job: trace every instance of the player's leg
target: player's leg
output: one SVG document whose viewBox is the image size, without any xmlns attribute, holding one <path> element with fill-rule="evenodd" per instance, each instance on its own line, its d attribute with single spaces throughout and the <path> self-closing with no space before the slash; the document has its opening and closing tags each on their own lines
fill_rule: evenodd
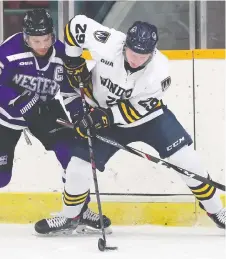
<svg viewBox="0 0 226 259">
<path fill-rule="evenodd" d="M 89 158 L 88 145 L 87 140 L 81 140 L 71 139 L 70 143 L 67 147 L 62 145 L 60 151 L 56 153 L 59 161 L 62 160 L 63 155 L 60 159 L 60 153 L 64 154 L 70 150 L 68 157 L 68 165 L 64 164 L 66 167 L 66 174 L 64 175 L 64 179 L 63 204 L 63 208 L 59 215 L 53 218 L 47 218 L 37 222 L 35 225 L 35 229 L 37 233 L 43 234 L 64 233 L 70 233 L 75 230 L 83 231 L 88 225 L 88 227 L 99 230 L 100 228 L 100 221 L 99 214 L 92 211 L 88 208 L 89 196 L 89 189 L 93 179 L 93 177 L 90 163 L 89 162 Z M 110 219 L 104 216 L 104 224 L 105 228 L 109 227 L 111 223 Z M 97 163 L 97 167 L 102 168 L 98 162 Z"/>
<path fill-rule="evenodd" d="M 173 114 L 172 112 L 166 109 L 164 114 L 160 116 L 150 123 L 150 129 L 144 129 L 148 131 L 144 134 L 151 136 L 148 140 L 146 136 L 145 142 L 150 144 L 158 151 L 161 158 L 168 158 L 169 162 L 191 171 L 201 176 L 210 178 L 209 174 L 205 168 L 202 164 L 200 158 L 198 154 L 191 145 L 192 141 L 191 138 Z M 201 208 L 207 211 L 207 213 L 212 220 L 220 227 L 225 228 L 226 216 L 225 210 L 221 202 L 220 197 L 215 187 L 203 183 L 199 181 L 189 177 L 182 175 L 181 176 L 192 192 L 199 201 Z"/>
<path fill-rule="evenodd" d="M 94 153 L 96 165 L 97 169 L 102 172 L 105 170 L 105 166 L 106 164 L 109 160 L 118 150 L 117 148 L 110 145 L 106 143 L 102 142 L 97 139 L 93 138 L 94 149 Z M 125 145 L 131 142 L 134 138 L 134 136 L 137 132 L 133 135 L 132 134 L 130 129 L 129 135 L 127 129 L 115 126 L 113 126 L 109 129 L 103 129 L 99 131 L 98 132 L 99 135 L 105 136 L 115 140 Z M 81 222 L 86 224 L 87 225 L 92 228 L 99 229 L 100 229 L 100 221 L 99 214 L 94 215 L 94 214 L 87 211 L 87 213 L 84 213 Z M 89 154 L 87 140 L 85 142 L 86 148 L 80 149 L 82 148 L 78 146 L 76 149 L 76 155 L 83 159 L 83 163 L 85 163 L 84 161 L 90 161 Z M 110 224 L 110 223 L 109 219 L 104 216 L 104 224 L 106 225 Z M 105 229 L 107 234 L 112 229 L 107 228 Z M 89 164 L 88 170 L 92 170 L 91 169 Z"/>
<path fill-rule="evenodd" d="M 87 139 L 74 139 L 74 141 L 70 141 L 70 150 L 72 158 L 67 168 L 63 178 L 65 183 L 64 187 L 63 202 L 63 213 L 66 217 L 78 215 L 77 209 L 81 209 L 76 205 L 76 200 L 74 200 L 74 204 L 68 204 L 73 200 L 73 196 L 78 197 L 77 188 L 75 188 L 76 184 L 79 184 L 81 178 L 79 175 L 85 176 L 84 172 L 88 171 L 91 172 L 90 157 Z M 89 192 L 84 203 L 84 205 L 80 214 L 80 222 L 79 227 L 75 230 L 78 231 L 97 230 L 101 229 L 99 213 L 95 213 L 87 207 L 90 200 Z M 93 141 L 94 153 L 97 170 L 104 171 L 105 165 L 108 160 L 117 150 L 117 149 L 94 138 Z M 103 220 L 106 233 L 112 232 L 110 228 L 111 222 L 107 216 L 103 215 Z M 116 129 L 109 129 L 107 130 L 103 130 L 103 134 L 111 135 L 113 131 L 117 135 Z M 61 152 L 56 152 L 59 161 L 63 160 L 59 156 Z M 93 178 L 93 175 L 90 176 Z"/>
<path fill-rule="evenodd" d="M 66 172 L 63 177 L 65 182 L 64 186 L 63 201 L 63 209 L 60 216 L 56 217 L 53 219 L 45 219 L 36 223 L 35 227 L 37 232 L 40 233 L 67 232 L 73 229 L 73 225 L 69 227 L 69 221 L 73 221 L 73 219 L 79 217 L 80 225 L 89 227 L 96 230 L 100 230 L 100 219 L 99 214 L 95 213 L 88 208 L 87 203 L 87 199 L 89 199 L 89 187 L 93 178 L 90 162 L 88 143 L 86 139 L 80 140 L 72 139 L 74 140 L 70 140 L 70 146 L 64 150 L 70 150 L 69 158 L 72 157 L 67 167 Z M 105 165 L 109 159 L 113 156 L 118 149 L 112 146 L 102 142 L 94 138 L 93 143 L 95 160 L 97 169 L 103 172 L 105 168 Z M 99 132 L 98 133 L 115 139 L 121 143 L 126 144 L 132 141 L 129 134 L 124 134 L 123 128 L 113 127 L 110 129 L 105 129 Z M 108 233 L 109 227 L 111 223 L 110 219 L 104 215 L 104 226 Z M 60 153 L 65 154 L 62 149 L 61 152 L 57 152 L 58 160 L 63 160 L 59 157 Z M 79 227 L 76 226 L 76 232 Z"/>
<path fill-rule="evenodd" d="M 11 179 L 12 175 L 12 171 L 14 155 L 15 148 L 21 134 L 21 131 L 14 130 L 0 125 L 0 188 L 7 186 Z"/>
<path fill-rule="evenodd" d="M 79 183 L 79 178 L 81 178 L 76 175 L 82 174 L 83 175 L 88 171 L 91 175 L 89 180 L 93 181 L 92 169 L 91 169 L 89 153 L 87 139 L 79 141 L 73 143 L 74 147 L 72 151 L 73 153 L 73 158 L 70 162 L 71 166 L 67 168 L 66 172 L 65 183 L 64 197 L 63 204 L 63 212 L 66 216 L 70 210 L 72 214 L 76 212 L 76 203 L 73 207 L 68 204 L 68 198 L 76 194 L 75 182 Z M 81 212 L 80 222 L 79 226 L 75 231 L 84 232 L 92 232 L 95 230 L 101 230 L 100 220 L 99 213 L 94 212 L 88 207 L 88 203 L 90 199 L 89 195 L 88 195 Z M 103 171 L 105 163 L 113 152 L 110 146 L 104 143 L 102 144 L 98 139 L 93 139 L 94 149 L 94 154 L 95 158 L 96 166 L 99 171 Z M 111 221 L 107 216 L 103 215 L 103 220 L 106 233 L 110 233 L 112 232 L 110 227 Z"/>
<path fill-rule="evenodd" d="M 59 232 L 77 229 L 75 222 L 79 221 L 81 227 L 88 226 L 96 229 L 100 229 L 100 220 L 99 215 L 88 208 L 88 204 L 90 200 L 89 193 L 89 189 L 92 178 L 92 173 L 89 161 L 89 157 L 87 140 L 77 140 L 75 139 L 72 131 L 67 129 L 57 130 L 47 134 L 41 129 L 34 128 L 30 130 L 44 145 L 47 150 L 53 150 L 62 166 L 65 171 L 64 177 L 63 210 L 60 216 L 49 219 L 45 219 L 36 223 L 35 228 L 38 233 L 46 234 L 52 232 Z M 108 228 L 111 223 L 110 219 L 104 216 L 104 227 Z M 64 118 L 62 114 L 60 114 L 56 117 Z M 85 162 L 81 159 L 87 160 Z"/>
<path fill-rule="evenodd" d="M 208 184 L 206 184 L 186 176 L 182 175 L 181 176 L 197 199 L 198 199 L 200 207 L 206 211 L 208 216 L 216 223 L 219 228 L 225 228 L 226 224 L 226 210 L 223 205 L 220 199 L 220 195 L 216 188 Z M 207 172 L 205 168 L 201 163 L 201 159 L 199 157 L 198 153 L 190 146 L 186 146 L 181 149 L 168 158 L 169 162 L 177 165 L 181 167 L 189 170 L 197 174 L 207 178 L 211 179 L 210 175 Z"/>
</svg>

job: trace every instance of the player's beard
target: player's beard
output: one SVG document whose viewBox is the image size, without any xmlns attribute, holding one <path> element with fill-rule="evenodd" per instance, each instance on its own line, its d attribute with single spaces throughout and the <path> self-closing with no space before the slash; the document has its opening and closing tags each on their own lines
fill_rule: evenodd
<svg viewBox="0 0 226 259">
<path fill-rule="evenodd" d="M 49 58 L 51 56 L 53 49 L 52 45 L 44 54 L 37 53 L 33 48 L 32 51 L 33 52 L 35 56 L 42 58 Z"/>
</svg>

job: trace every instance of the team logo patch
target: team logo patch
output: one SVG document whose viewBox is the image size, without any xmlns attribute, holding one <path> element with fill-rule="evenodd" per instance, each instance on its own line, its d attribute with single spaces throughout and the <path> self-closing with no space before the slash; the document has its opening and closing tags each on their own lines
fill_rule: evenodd
<svg viewBox="0 0 226 259">
<path fill-rule="evenodd" d="M 162 81 L 161 80 L 162 91 L 164 91 L 168 89 L 168 88 L 171 84 L 171 77 L 167 77 L 167 78 Z"/>
<path fill-rule="evenodd" d="M 102 43 L 106 43 L 110 35 L 110 33 L 106 31 L 95 31 L 94 34 L 95 39 L 100 42 Z"/>
</svg>

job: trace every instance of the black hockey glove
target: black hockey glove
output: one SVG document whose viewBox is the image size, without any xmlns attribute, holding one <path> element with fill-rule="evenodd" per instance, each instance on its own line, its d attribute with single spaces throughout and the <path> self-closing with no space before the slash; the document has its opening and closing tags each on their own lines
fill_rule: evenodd
<svg viewBox="0 0 226 259">
<path fill-rule="evenodd" d="M 27 126 L 30 127 L 40 128 L 43 131 L 47 132 L 59 126 L 56 122 L 57 117 L 58 118 L 63 118 L 67 119 L 67 116 L 66 116 L 62 106 L 59 101 L 60 100 L 53 99 L 49 101 L 42 101 L 37 93 L 25 91 L 25 92 L 17 98 L 15 102 L 11 104 L 15 109 L 19 110 L 22 116 L 25 120 L 27 122 Z"/>
<path fill-rule="evenodd" d="M 55 121 L 59 118 L 61 118 L 68 119 L 68 118 L 59 100 L 55 99 L 52 100 L 48 102 L 42 103 L 42 105 L 40 105 L 40 113 L 39 120 L 45 130 L 50 132 L 51 131 L 55 132 L 56 129 L 60 128 L 59 124 Z"/>
<path fill-rule="evenodd" d="M 66 72 L 67 77 L 72 87 L 79 88 L 79 84 L 81 80 L 86 88 L 88 85 L 88 84 L 92 83 L 91 78 L 91 74 L 88 70 L 85 59 L 79 56 L 80 57 L 72 57 L 66 56 L 64 60 L 64 65 Z"/>
<path fill-rule="evenodd" d="M 81 137 L 86 138 L 87 136 L 87 128 L 90 127 L 91 133 L 91 135 L 94 135 L 96 130 L 103 129 L 101 128 L 106 128 L 110 127 L 113 123 L 113 115 L 110 109 L 106 109 L 102 108 L 98 107 L 100 108 L 92 108 L 90 112 L 87 114 L 83 116 L 82 120 L 77 124 L 75 122 L 75 129 L 79 135 Z"/>
</svg>

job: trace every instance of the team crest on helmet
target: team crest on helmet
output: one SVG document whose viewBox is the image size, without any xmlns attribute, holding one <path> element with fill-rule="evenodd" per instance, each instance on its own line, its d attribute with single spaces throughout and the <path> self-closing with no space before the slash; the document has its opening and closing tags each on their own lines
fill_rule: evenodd
<svg viewBox="0 0 226 259">
<path fill-rule="evenodd" d="M 133 32 L 131 33 L 136 32 L 137 28 L 137 26 L 135 26 L 131 28 L 130 32 Z"/>
</svg>

